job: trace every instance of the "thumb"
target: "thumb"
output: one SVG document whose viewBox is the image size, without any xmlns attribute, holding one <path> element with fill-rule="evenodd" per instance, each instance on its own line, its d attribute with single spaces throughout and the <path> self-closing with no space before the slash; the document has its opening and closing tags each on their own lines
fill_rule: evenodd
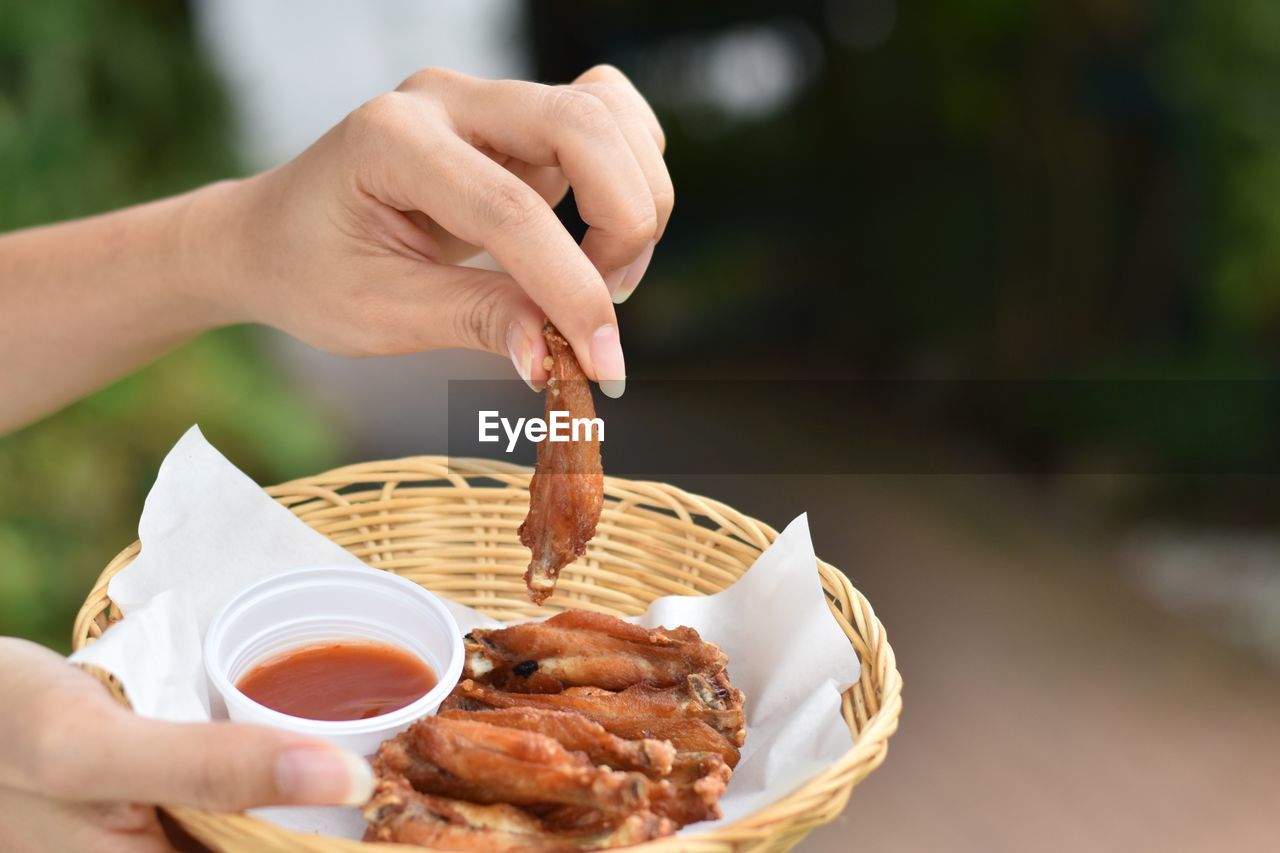
<svg viewBox="0 0 1280 853">
<path fill-rule="evenodd" d="M 541 334 L 546 315 L 510 275 L 494 270 L 438 264 L 416 265 L 382 281 L 377 289 L 376 326 L 380 326 L 382 338 L 373 348 L 380 355 L 435 349 L 462 348 L 493 352 L 510 358 L 518 375 L 533 388 L 542 385 L 549 375 L 542 363 L 548 352 Z"/>
<path fill-rule="evenodd" d="M 55 785 L 74 790 L 49 792 L 78 800 L 129 801 L 155 804 L 188 805 L 216 811 L 235 811 L 262 805 L 360 805 L 372 795 L 373 775 L 367 760 L 325 742 L 264 727 L 230 723 L 167 723 L 144 719 L 124 711 L 113 715 L 110 727 L 100 727 L 93 748 L 73 751 L 54 774 Z"/>
</svg>

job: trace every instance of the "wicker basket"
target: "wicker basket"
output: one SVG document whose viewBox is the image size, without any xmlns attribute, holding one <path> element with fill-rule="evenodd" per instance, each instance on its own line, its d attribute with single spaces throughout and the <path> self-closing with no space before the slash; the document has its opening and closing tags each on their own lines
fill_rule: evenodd
<svg viewBox="0 0 1280 853">
<path fill-rule="evenodd" d="M 655 598 L 670 594 L 709 594 L 729 586 L 778 535 L 773 529 L 720 503 L 663 484 L 605 477 L 606 502 L 598 531 L 585 556 L 564 570 L 555 596 L 541 609 L 527 601 L 522 576 L 529 556 L 514 534 L 528 509 L 529 468 L 494 461 L 416 457 L 354 465 L 270 488 L 266 491 L 307 523 L 371 565 L 401 574 L 441 594 L 504 621 L 576 608 L 618 615 L 640 615 Z M 816 565 L 833 615 L 863 662 L 861 680 L 845 693 L 842 711 L 856 742 L 840 761 L 784 798 L 750 817 L 691 838 L 668 838 L 641 845 L 645 850 L 690 851 L 786 850 L 841 812 L 853 787 L 883 762 L 901 710 L 901 679 L 883 628 L 869 604 L 840 571 L 821 561 Z M 214 814 L 185 806 L 165 808 L 195 838 L 217 851 L 366 851 L 373 847 L 404 850 L 401 845 L 376 845 L 289 832 L 245 815 Z M 104 570 L 76 619 L 73 642 L 76 649 L 94 641 L 121 615 L 106 595 L 107 581 L 137 556 L 137 542 L 119 554 Z"/>
</svg>

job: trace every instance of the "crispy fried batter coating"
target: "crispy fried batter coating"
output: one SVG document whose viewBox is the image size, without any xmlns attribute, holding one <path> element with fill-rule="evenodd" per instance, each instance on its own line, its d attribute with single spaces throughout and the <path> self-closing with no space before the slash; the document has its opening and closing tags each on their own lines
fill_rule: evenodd
<svg viewBox="0 0 1280 853">
<path fill-rule="evenodd" d="M 661 738 L 677 749 L 670 773 L 656 778 L 649 789 L 650 810 L 680 825 L 721 817 L 719 802 L 740 755 L 736 747 L 743 740 L 741 694 L 736 691 L 726 696 L 717 692 L 721 688 L 699 674 L 703 684 L 701 691 L 690 686 L 662 689 L 634 686 L 617 693 L 595 688 L 571 688 L 558 694 L 513 694 L 465 679 L 445 702 L 446 714 L 484 714 L 483 708 L 501 708 L 512 712 L 523 708 L 558 708 L 573 711 L 597 722 L 604 729 L 622 738 Z M 580 809 L 568 805 L 546 813 L 546 821 L 561 828 L 581 828 L 600 825 L 599 815 L 593 820 Z M 725 731 L 718 731 L 711 723 L 719 721 Z M 713 708 L 703 702 L 704 694 L 710 697 Z"/>
<path fill-rule="evenodd" d="M 610 617 L 571 611 L 541 622 L 469 633 L 465 675 L 434 717 L 418 721 L 407 731 L 383 744 L 373 764 L 381 784 L 366 811 L 370 839 L 423 844 L 445 850 L 543 851 L 586 850 L 637 843 L 671 833 L 683 825 L 722 817 L 719 801 L 733 773 L 745 735 L 744 695 L 729 682 L 726 654 L 689 628 L 646 629 Z"/>
<path fill-rule="evenodd" d="M 521 543 L 530 549 L 532 559 L 524 575 L 531 600 L 540 605 L 553 593 L 561 569 L 585 553 L 587 542 L 594 536 L 603 506 L 603 475 L 598 437 L 592 432 L 581 440 L 564 442 L 542 441 L 538 446 L 535 472 L 530 483 L 530 510 L 518 531 Z M 551 361 L 544 410 L 547 421 L 551 421 L 553 411 L 567 411 L 569 419 L 595 418 L 595 409 L 588 380 L 566 339 L 548 322 L 543 331 Z"/>
<path fill-rule="evenodd" d="M 651 786 L 650 810 L 657 815 L 669 819 L 677 826 L 708 820 L 718 819 L 722 816 L 719 801 L 733 772 L 716 753 L 684 753 L 677 757 L 677 763 L 670 776 Z M 608 818 L 595 810 L 566 805 L 548 805 L 535 808 L 535 812 L 546 824 L 560 830 L 583 831 L 592 830 L 599 831 L 609 826 Z"/>
<path fill-rule="evenodd" d="M 556 740 L 539 733 L 454 717 L 424 717 L 395 738 L 384 742 L 374 760 L 374 771 L 381 777 L 402 776 L 420 792 L 484 803 L 504 802 L 513 804 L 560 803 L 590 807 L 609 815 L 624 814 L 647 808 L 649 780 L 641 773 L 618 771 L 593 763 L 585 754 L 568 750 Z"/>
<path fill-rule="evenodd" d="M 600 824 L 575 830 L 557 829 L 520 808 L 506 804 L 478 804 L 420 793 L 401 778 L 385 778 L 379 781 L 373 797 L 363 810 L 368 824 L 364 840 L 416 844 L 442 850 L 487 853 L 563 853 L 632 845 L 670 834 L 675 828 L 671 821 L 647 811 L 634 812 L 615 824 Z"/>
<path fill-rule="evenodd" d="M 636 684 L 618 692 L 592 687 L 573 687 L 556 694 L 520 694 L 499 690 L 471 679 L 462 680 L 442 705 L 443 709 L 508 708 L 525 706 L 577 711 L 612 732 L 620 722 L 629 727 L 645 725 L 659 719 L 693 719 L 702 721 L 726 737 L 733 746 L 740 746 L 745 738 L 745 722 L 742 693 L 730 685 L 723 672 L 709 678 L 700 674 L 690 675 L 682 685 L 662 689 Z"/>
<path fill-rule="evenodd" d="M 524 623 L 499 629 L 474 629 L 467 649 L 465 677 L 484 678 L 489 683 L 516 692 L 555 692 L 569 686 L 593 686 L 615 690 L 642 683 L 663 688 L 683 683 L 691 673 L 721 671 L 727 664 L 727 657 L 717 645 L 703 641 L 695 629 L 686 627 L 645 629 L 612 616 L 582 611 L 565 611 L 544 621 Z"/>
<path fill-rule="evenodd" d="M 606 765 L 614 769 L 642 772 L 651 778 L 660 778 L 671 773 L 676 751 L 669 741 L 644 737 L 624 739 L 609 732 L 600 725 L 577 713 L 530 707 L 518 707 L 505 709 L 488 709 L 476 711 L 443 711 L 437 716 L 448 719 L 462 719 L 540 734 L 552 738 L 567 750 L 584 753 L 593 763 Z"/>
<path fill-rule="evenodd" d="M 717 752 L 679 752 L 670 777 L 651 787 L 651 811 L 670 819 L 680 826 L 705 820 L 717 819 L 723 815 L 718 803 L 732 775 L 732 770 Z"/>
<path fill-rule="evenodd" d="M 736 767 L 740 757 L 739 750 L 728 738 L 701 720 L 681 718 L 656 717 L 645 719 L 614 718 L 610 723 L 609 731 L 623 739 L 648 738 L 670 743 L 677 753 L 676 760 L 679 761 L 690 755 L 698 756 L 708 753 L 718 755 L 730 769 Z"/>
</svg>

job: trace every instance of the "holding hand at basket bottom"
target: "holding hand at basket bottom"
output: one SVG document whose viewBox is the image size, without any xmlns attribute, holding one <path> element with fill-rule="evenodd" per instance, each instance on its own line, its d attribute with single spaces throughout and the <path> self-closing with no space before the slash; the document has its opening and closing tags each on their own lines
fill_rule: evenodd
<svg viewBox="0 0 1280 853">
<path fill-rule="evenodd" d="M 236 811 L 253 806 L 297 804 L 361 804 L 370 796 L 374 782 L 368 762 L 326 743 L 266 728 L 228 723 L 170 723 L 144 719 L 116 703 L 96 679 L 45 648 L 23 640 L 0 637 L 0 730 L 5 731 L 5 747 L 0 753 L 0 820 L 7 852 L 90 851 L 97 853 L 169 851 L 154 804 L 188 805 L 219 811 Z"/>
</svg>

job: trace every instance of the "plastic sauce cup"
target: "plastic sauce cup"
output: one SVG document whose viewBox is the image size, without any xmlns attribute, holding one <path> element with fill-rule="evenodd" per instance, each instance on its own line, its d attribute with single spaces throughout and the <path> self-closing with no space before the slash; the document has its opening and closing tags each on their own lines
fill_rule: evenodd
<svg viewBox="0 0 1280 853">
<path fill-rule="evenodd" d="M 204 658 L 207 675 L 233 721 L 262 724 L 322 738 L 362 756 L 374 753 L 383 740 L 393 737 L 415 720 L 434 713 L 459 680 L 463 664 L 463 644 L 457 624 L 441 600 L 418 585 L 392 573 L 365 567 L 325 566 L 288 571 L 249 586 L 230 599 L 213 620 L 205 637 Z M 397 646 L 418 655 L 438 676 L 438 684 L 422 697 L 400 709 L 372 718 L 344 721 L 324 721 L 293 717 L 257 703 L 241 692 L 235 684 L 256 665 L 279 654 L 304 646 L 343 641 L 372 641 Z"/>
</svg>

